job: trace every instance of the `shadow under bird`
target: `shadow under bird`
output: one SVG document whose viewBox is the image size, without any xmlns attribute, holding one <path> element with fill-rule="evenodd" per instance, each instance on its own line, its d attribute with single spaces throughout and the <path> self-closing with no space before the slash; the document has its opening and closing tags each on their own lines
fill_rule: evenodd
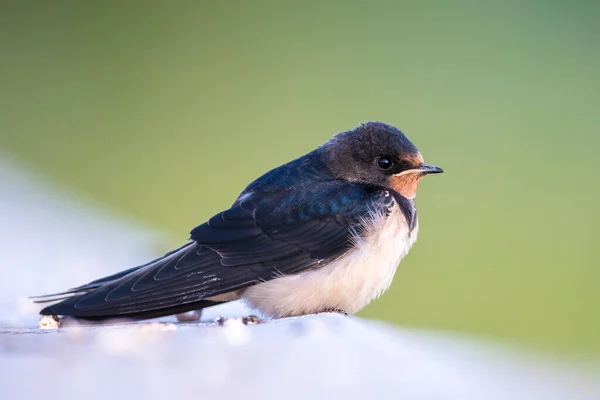
<svg viewBox="0 0 600 400">
<path fill-rule="evenodd" d="M 38 302 L 58 302 L 43 309 L 41 315 L 60 315 L 89 320 L 99 320 L 119 318 L 144 319 L 183 313 L 239 299 L 266 315 L 277 318 L 324 312 L 355 313 L 388 289 L 399 263 L 417 239 L 418 224 L 414 198 L 421 179 L 428 174 L 444 172 L 441 168 L 425 163 L 419 151 L 399 129 L 380 122 L 367 122 L 353 129 L 338 134 L 312 152 L 268 172 L 250 184 L 229 208 L 193 229 L 189 241 L 181 247 L 156 260 L 94 281 L 59 294 L 38 297 Z"/>
</svg>

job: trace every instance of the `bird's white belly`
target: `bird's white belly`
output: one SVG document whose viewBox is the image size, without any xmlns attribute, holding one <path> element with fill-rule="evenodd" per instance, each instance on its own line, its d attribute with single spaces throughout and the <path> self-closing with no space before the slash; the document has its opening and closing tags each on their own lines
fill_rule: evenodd
<svg viewBox="0 0 600 400">
<path fill-rule="evenodd" d="M 417 239 L 418 224 L 411 233 L 405 218 L 397 205 L 387 218 L 380 215 L 375 216 L 365 234 L 356 241 L 356 246 L 342 257 L 325 266 L 298 274 L 280 277 L 249 288 L 244 292 L 243 297 L 250 305 L 265 314 L 275 317 L 284 317 L 315 313 L 331 309 L 343 310 L 349 313 L 355 313 L 379 296 L 389 288 L 398 265 Z"/>
</svg>

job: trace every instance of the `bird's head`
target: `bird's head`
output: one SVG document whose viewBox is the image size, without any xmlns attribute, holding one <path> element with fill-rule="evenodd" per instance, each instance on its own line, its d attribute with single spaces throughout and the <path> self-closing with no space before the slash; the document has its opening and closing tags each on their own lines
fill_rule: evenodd
<svg viewBox="0 0 600 400">
<path fill-rule="evenodd" d="M 322 147 L 327 165 L 337 178 L 351 181 L 362 182 L 389 188 L 412 200 L 416 195 L 418 184 L 423 177 L 429 174 L 444 172 L 441 168 L 426 163 L 418 150 L 406 136 L 398 128 L 379 122 L 366 122 L 351 130 L 337 134 Z"/>
</svg>

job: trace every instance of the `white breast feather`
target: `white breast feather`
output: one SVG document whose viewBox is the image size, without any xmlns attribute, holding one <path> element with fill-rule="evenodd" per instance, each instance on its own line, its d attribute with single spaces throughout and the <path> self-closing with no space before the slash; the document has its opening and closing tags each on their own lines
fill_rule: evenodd
<svg viewBox="0 0 600 400">
<path fill-rule="evenodd" d="M 328 308 L 344 310 L 349 313 L 355 313 L 379 296 L 389 288 L 398 265 L 417 239 L 418 223 L 410 235 L 408 224 L 400 208 L 396 204 L 387 219 L 383 214 L 373 214 L 365 224 L 365 232 L 359 237 L 355 238 L 356 247 L 339 259 L 323 267 L 295 275 L 284 276 L 249 288 L 244 292 L 243 297 L 250 305 L 265 314 L 275 317 L 293 316 L 321 312 Z"/>
</svg>

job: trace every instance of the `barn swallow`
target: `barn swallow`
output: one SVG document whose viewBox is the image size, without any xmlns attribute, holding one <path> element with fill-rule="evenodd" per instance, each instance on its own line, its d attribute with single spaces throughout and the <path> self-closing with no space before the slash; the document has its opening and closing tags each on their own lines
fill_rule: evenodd
<svg viewBox="0 0 600 400">
<path fill-rule="evenodd" d="M 182 246 L 149 263 L 125 270 L 58 294 L 38 297 L 39 302 L 58 302 L 43 309 L 39 314 L 65 316 L 88 320 L 100 320 L 116 318 L 145 319 L 188 312 L 239 299 L 263 314 L 276 318 L 335 311 L 353 314 L 381 295 L 390 285 L 398 265 L 417 239 L 418 225 L 415 198 L 419 182 L 425 175 L 444 172 L 441 168 L 426 163 L 418 150 L 398 128 L 379 122 L 367 122 L 353 129 L 339 133 L 313 151 L 266 173 L 246 187 L 231 207 L 191 230 L 190 240 Z"/>
</svg>

